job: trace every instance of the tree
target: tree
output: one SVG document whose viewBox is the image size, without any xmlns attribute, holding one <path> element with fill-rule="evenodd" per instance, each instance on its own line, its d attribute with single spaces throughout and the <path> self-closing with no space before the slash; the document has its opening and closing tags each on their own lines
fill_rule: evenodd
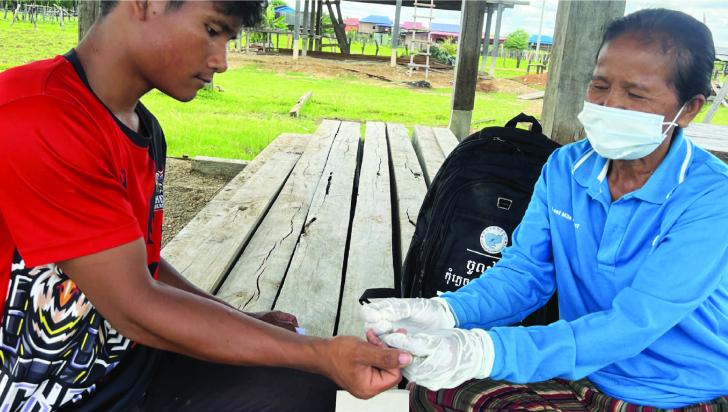
<svg viewBox="0 0 728 412">
<path fill-rule="evenodd" d="M 529 34 L 523 29 L 518 29 L 508 35 L 504 44 L 504 48 L 506 49 L 519 51 L 516 56 L 517 60 L 517 67 L 520 67 L 520 63 L 522 54 L 519 52 L 527 49 L 528 47 Z"/>
</svg>

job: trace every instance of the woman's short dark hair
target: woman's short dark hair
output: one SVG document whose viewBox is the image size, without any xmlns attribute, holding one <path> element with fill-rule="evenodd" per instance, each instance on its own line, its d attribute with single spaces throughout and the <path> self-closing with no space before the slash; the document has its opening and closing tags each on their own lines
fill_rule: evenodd
<svg viewBox="0 0 728 412">
<path fill-rule="evenodd" d="M 711 93 L 711 79 L 715 58 L 715 49 L 711 33 L 708 27 L 690 15 L 677 11 L 665 9 L 645 9 L 630 14 L 613 21 L 606 28 L 599 50 L 611 40 L 626 34 L 632 35 L 637 39 L 647 44 L 659 44 L 663 53 L 672 55 L 674 64 L 671 82 L 677 92 L 681 106 L 697 94 L 702 94 L 707 98 Z"/>
<path fill-rule="evenodd" d="M 240 1 L 226 0 L 214 1 L 215 8 L 224 15 L 237 17 L 242 23 L 243 27 L 255 27 L 262 21 L 263 13 L 267 6 L 267 0 L 254 1 L 244 0 Z M 105 16 L 113 9 L 119 0 L 101 0 L 100 5 L 100 16 Z M 167 5 L 167 10 L 173 10 L 179 8 L 184 2 L 184 0 L 170 0 Z"/>
</svg>

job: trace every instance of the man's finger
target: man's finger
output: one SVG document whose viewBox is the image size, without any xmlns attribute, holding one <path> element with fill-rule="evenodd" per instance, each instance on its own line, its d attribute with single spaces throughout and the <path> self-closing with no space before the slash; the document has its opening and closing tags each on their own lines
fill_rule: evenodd
<svg viewBox="0 0 728 412">
<path fill-rule="evenodd" d="M 395 349 L 386 349 L 371 345 L 365 345 L 363 352 L 364 362 L 369 365 L 382 369 L 394 369 L 407 366 L 411 363 L 412 359 L 411 354 Z"/>
<path fill-rule="evenodd" d="M 387 348 L 386 344 L 380 339 L 379 339 L 377 335 L 373 330 L 369 329 L 366 333 L 366 337 L 368 342 L 375 345 L 385 348 Z"/>
<path fill-rule="evenodd" d="M 400 382 L 402 378 L 402 374 L 400 369 L 387 370 L 389 369 L 382 370 L 374 369 L 372 377 L 372 389 L 375 389 L 378 393 L 394 386 Z"/>
</svg>

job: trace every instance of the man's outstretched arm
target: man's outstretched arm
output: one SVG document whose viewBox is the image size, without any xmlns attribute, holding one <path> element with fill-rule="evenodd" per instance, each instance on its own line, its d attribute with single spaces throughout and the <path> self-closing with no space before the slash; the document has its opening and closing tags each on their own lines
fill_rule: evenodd
<svg viewBox="0 0 728 412">
<path fill-rule="evenodd" d="M 213 300 L 222 304 L 236 309 L 221 299 L 201 289 L 189 281 L 182 275 L 168 262 L 161 257 L 158 272 L 158 280 L 176 288 L 180 289 L 205 298 Z M 293 315 L 280 311 L 269 311 L 265 312 L 242 312 L 257 319 L 283 328 L 289 330 L 294 331 L 298 324 L 297 318 Z"/>
<path fill-rule="evenodd" d="M 324 339 L 298 335 L 255 319 L 213 299 L 152 279 L 146 267 L 146 253 L 143 240 L 138 240 L 95 254 L 60 262 L 59 266 L 77 285 L 106 319 L 125 336 L 144 345 L 180 353 L 208 361 L 231 364 L 288 367 L 323 374 L 356 396 L 369 397 L 396 384 L 401 378 L 399 368 L 410 361 L 410 356 L 396 350 L 376 347 L 354 337 L 339 337 Z"/>
</svg>

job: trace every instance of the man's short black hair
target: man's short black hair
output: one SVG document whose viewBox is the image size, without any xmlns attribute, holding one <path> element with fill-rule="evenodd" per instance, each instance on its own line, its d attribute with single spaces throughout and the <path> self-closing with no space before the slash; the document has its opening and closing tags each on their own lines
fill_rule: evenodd
<svg viewBox="0 0 728 412">
<path fill-rule="evenodd" d="M 669 54 L 672 58 L 672 86 L 676 89 L 681 106 L 699 93 L 707 98 L 711 93 L 711 79 L 715 58 L 715 49 L 711 33 L 707 26 L 691 16 L 682 12 L 660 8 L 640 10 L 613 21 L 607 26 L 599 50 L 612 39 L 628 34 L 641 41 L 645 44 L 657 44 L 664 54 Z"/>
<path fill-rule="evenodd" d="M 264 12 L 267 6 L 267 0 L 253 1 L 244 1 L 223 0 L 214 2 L 215 8 L 223 14 L 227 16 L 233 16 L 239 19 L 244 27 L 255 27 L 262 21 Z M 101 0 L 100 5 L 100 16 L 102 17 L 108 14 L 115 6 L 119 0 Z M 167 10 L 173 10 L 179 8 L 184 2 L 184 0 L 170 0 L 167 5 Z"/>
</svg>

